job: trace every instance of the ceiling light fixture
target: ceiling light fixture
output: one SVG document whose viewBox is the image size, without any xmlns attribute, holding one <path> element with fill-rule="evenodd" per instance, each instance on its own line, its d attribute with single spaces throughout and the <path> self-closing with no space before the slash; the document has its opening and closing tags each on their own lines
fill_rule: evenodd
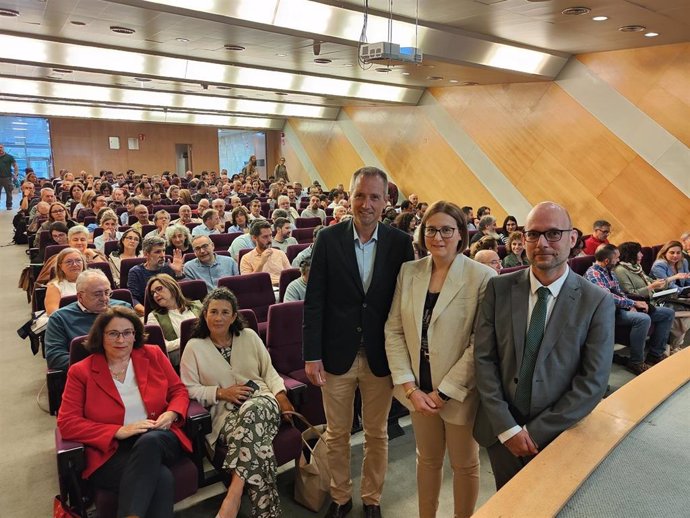
<svg viewBox="0 0 690 518">
<path fill-rule="evenodd" d="M 179 37 L 175 39 L 177 42 L 184 43 L 188 43 L 190 40 L 187 38 L 181 37 Z"/>
<path fill-rule="evenodd" d="M 88 25 L 84 22 L 80 21 L 70 21 L 70 25 L 71 24 L 75 26 L 85 26 Z"/>
<path fill-rule="evenodd" d="M 150 78 L 136 77 L 133 79 L 138 82 L 151 82 L 152 80 Z"/>
<path fill-rule="evenodd" d="M 402 71 L 404 72 L 401 72 L 401 75 L 405 76 L 409 76 L 411 73 L 406 71 Z"/>
<path fill-rule="evenodd" d="M 278 57 L 287 57 L 287 54 L 283 53 L 276 53 L 278 54 L 274 54 Z"/>
<path fill-rule="evenodd" d="M 332 62 L 332 60 L 331 59 L 323 58 L 317 58 L 313 60 L 315 61 L 314 62 L 318 64 L 328 64 Z"/>
<path fill-rule="evenodd" d="M 381 73 L 388 73 L 392 71 L 394 69 L 387 67 L 378 67 L 380 68 L 376 68 L 375 71 Z"/>
<path fill-rule="evenodd" d="M 220 85 L 222 86 L 217 86 L 216 89 L 223 90 L 231 90 L 232 88 L 233 87 L 226 86 Z"/>
<path fill-rule="evenodd" d="M 129 35 L 134 34 L 136 31 L 133 29 L 127 27 L 119 26 L 110 26 L 110 30 L 113 32 L 120 34 Z"/>
<path fill-rule="evenodd" d="M 461 86 L 474 86 L 479 85 L 477 84 L 479 83 L 470 81 L 466 81 L 461 83 L 460 82 Z"/>
<path fill-rule="evenodd" d="M 459 81 L 455 79 L 450 79 L 449 82 L 454 84 L 459 83 Z"/>
<path fill-rule="evenodd" d="M 659 36 L 659 33 L 653 32 L 648 32 L 643 35 L 646 37 L 651 38 Z"/>
<path fill-rule="evenodd" d="M 0 8 L 0 16 L 11 17 L 16 17 L 20 16 L 20 12 L 12 9 L 4 8 Z"/>
<path fill-rule="evenodd" d="M 621 32 L 642 32 L 646 30 L 646 27 L 641 25 L 629 25 L 625 26 L 622 26 L 617 29 Z"/>
<path fill-rule="evenodd" d="M 598 21 L 597 22 L 601 21 L 605 21 L 609 19 L 608 18 L 607 16 L 595 16 L 591 19 L 594 21 Z"/>
<path fill-rule="evenodd" d="M 427 76 L 427 80 L 435 81 L 439 81 L 445 79 L 441 76 Z"/>
<path fill-rule="evenodd" d="M 245 47 L 244 46 L 229 44 L 224 45 L 224 47 L 225 50 L 234 51 L 244 51 L 245 49 Z"/>
<path fill-rule="evenodd" d="M 587 14 L 591 12 L 591 9 L 587 7 L 570 7 L 565 9 L 561 12 L 563 15 L 567 15 L 578 16 Z"/>
</svg>

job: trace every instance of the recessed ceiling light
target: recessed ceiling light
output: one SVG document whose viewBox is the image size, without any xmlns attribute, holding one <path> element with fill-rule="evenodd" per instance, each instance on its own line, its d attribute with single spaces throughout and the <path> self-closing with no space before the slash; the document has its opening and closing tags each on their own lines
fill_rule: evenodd
<svg viewBox="0 0 690 518">
<path fill-rule="evenodd" d="M 110 30 L 113 32 L 120 34 L 130 35 L 136 32 L 134 31 L 136 30 L 127 27 L 119 26 L 110 26 Z"/>
<path fill-rule="evenodd" d="M 404 71 L 400 73 L 402 74 L 400 75 L 409 76 L 410 74 L 410 72 Z"/>
<path fill-rule="evenodd" d="M 563 15 L 567 15 L 578 16 L 587 14 L 591 12 L 591 9 L 587 7 L 571 7 L 564 9 L 562 12 Z"/>
<path fill-rule="evenodd" d="M 177 42 L 186 43 L 190 41 L 189 39 L 183 37 L 180 37 L 176 38 L 176 40 Z"/>
<path fill-rule="evenodd" d="M 439 81 L 445 79 L 441 76 L 427 76 L 427 80 L 435 81 Z"/>
<path fill-rule="evenodd" d="M 14 10 L 12 9 L 4 8 L 0 8 L 0 16 L 11 17 L 17 17 L 20 15 L 19 11 Z"/>
<path fill-rule="evenodd" d="M 392 71 L 392 69 L 387 67 L 380 67 L 375 69 L 376 72 L 384 73 L 388 73 Z"/>
<path fill-rule="evenodd" d="M 332 60 L 325 58 L 317 58 L 313 60 L 315 61 L 314 62 L 318 64 L 328 64 L 332 62 Z"/>
<path fill-rule="evenodd" d="M 223 46 L 225 50 L 234 51 L 244 51 L 245 49 L 245 47 L 239 45 L 227 44 Z"/>
<path fill-rule="evenodd" d="M 648 32 L 643 35 L 646 37 L 651 38 L 659 36 L 659 33 L 653 32 Z"/>
<path fill-rule="evenodd" d="M 151 80 L 150 78 L 136 77 L 133 79 L 138 82 L 150 82 Z"/>
<path fill-rule="evenodd" d="M 465 82 L 459 83 L 463 86 L 475 86 L 479 84 L 477 82 L 467 81 Z"/>
<path fill-rule="evenodd" d="M 608 17 L 606 16 L 595 16 L 591 19 L 594 21 L 604 21 L 608 20 Z"/>
<path fill-rule="evenodd" d="M 276 53 L 278 54 L 274 54 L 278 57 L 287 57 L 287 54 L 283 53 Z"/>
<path fill-rule="evenodd" d="M 449 82 L 452 83 L 459 83 L 459 81 L 455 79 L 450 79 Z"/>
<path fill-rule="evenodd" d="M 75 26 L 85 26 L 88 25 L 84 22 L 80 21 L 70 21 L 70 25 L 71 24 Z"/>
<path fill-rule="evenodd" d="M 351 63 L 347 63 L 343 65 L 346 67 L 353 67 L 353 64 Z"/>
<path fill-rule="evenodd" d="M 646 30 L 646 26 L 636 25 L 628 25 L 626 26 L 622 26 L 618 28 L 619 31 L 624 32 L 642 32 Z"/>
</svg>

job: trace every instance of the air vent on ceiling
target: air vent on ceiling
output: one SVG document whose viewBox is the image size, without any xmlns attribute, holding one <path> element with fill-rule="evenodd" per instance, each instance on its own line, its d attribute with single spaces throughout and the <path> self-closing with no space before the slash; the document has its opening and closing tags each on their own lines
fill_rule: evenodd
<svg viewBox="0 0 690 518">
<path fill-rule="evenodd" d="M 393 70 L 392 68 L 384 67 L 380 67 L 375 69 L 376 72 L 384 73 L 388 73 L 392 71 Z"/>
<path fill-rule="evenodd" d="M 55 73 L 62 74 L 69 74 L 73 73 L 73 71 L 68 69 L 58 68 L 53 68 L 53 70 Z"/>
<path fill-rule="evenodd" d="M 11 17 L 17 17 L 20 15 L 19 11 L 14 10 L 12 9 L 4 8 L 0 8 L 0 16 Z"/>
<path fill-rule="evenodd" d="M 564 9 L 562 12 L 563 15 L 567 15 L 578 16 L 587 14 L 591 12 L 591 9 L 587 7 L 571 7 Z"/>
<path fill-rule="evenodd" d="M 85 26 L 88 25 L 84 22 L 80 21 L 70 21 L 70 25 L 71 24 L 75 26 Z"/>
<path fill-rule="evenodd" d="M 318 64 L 328 64 L 332 62 L 332 60 L 325 58 L 317 58 L 313 60 L 315 61 L 314 62 Z"/>
<path fill-rule="evenodd" d="M 220 90 L 229 90 L 233 87 L 225 86 L 217 86 L 216 88 Z"/>
<path fill-rule="evenodd" d="M 134 31 L 136 30 L 127 27 L 119 26 L 110 26 L 110 30 L 113 32 L 120 34 L 130 35 L 136 32 Z"/>
<path fill-rule="evenodd" d="M 427 80 L 435 81 L 439 81 L 445 79 L 441 76 L 427 76 Z"/>
<path fill-rule="evenodd" d="M 636 25 L 628 25 L 626 26 L 622 26 L 618 28 L 619 31 L 624 32 L 642 32 L 646 30 L 646 26 Z"/>
<path fill-rule="evenodd" d="M 151 80 L 152 79 L 140 77 L 135 77 L 134 80 L 140 82 L 150 82 Z"/>
<path fill-rule="evenodd" d="M 245 47 L 238 45 L 227 44 L 223 46 L 225 50 L 234 51 L 241 51 L 245 50 Z"/>
</svg>

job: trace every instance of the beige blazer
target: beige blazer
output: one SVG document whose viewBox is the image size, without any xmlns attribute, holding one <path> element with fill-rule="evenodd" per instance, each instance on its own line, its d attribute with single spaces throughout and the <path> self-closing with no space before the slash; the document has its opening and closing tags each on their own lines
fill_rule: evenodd
<svg viewBox="0 0 690 518">
<path fill-rule="evenodd" d="M 444 406 L 440 413 L 441 418 L 452 424 L 467 425 L 473 422 L 478 404 L 478 396 L 475 385 L 473 348 L 477 311 L 489 280 L 497 272 L 458 253 L 449 271 L 433 311 L 427 334 L 429 343 L 430 363 L 432 386 L 452 398 Z M 393 301 L 385 328 L 386 352 L 393 380 L 395 397 L 411 411 L 415 409 L 406 396 L 401 384 L 418 381 L 423 311 L 432 271 L 432 260 L 429 256 L 416 261 L 404 263 L 399 274 Z"/>
</svg>

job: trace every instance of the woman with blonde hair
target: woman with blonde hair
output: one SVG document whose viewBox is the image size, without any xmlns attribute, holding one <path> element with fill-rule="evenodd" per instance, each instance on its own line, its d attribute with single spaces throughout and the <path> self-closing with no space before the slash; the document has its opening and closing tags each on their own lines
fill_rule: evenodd
<svg viewBox="0 0 690 518">
<path fill-rule="evenodd" d="M 182 205 L 189 205 L 194 204 L 191 193 L 189 189 L 180 189 L 179 192 L 179 204 Z"/>
<path fill-rule="evenodd" d="M 507 240 L 506 247 L 508 252 L 503 261 L 503 267 L 508 268 L 508 267 L 525 266 L 530 265 L 524 246 L 524 235 L 519 231 L 515 231 L 510 233 Z"/>
<path fill-rule="evenodd" d="M 464 518 L 473 514 L 479 491 L 479 448 L 472 435 L 473 424 L 479 401 L 474 374 L 474 338 L 478 308 L 490 278 L 497 274 L 493 270 L 468 258 L 462 252 L 468 243 L 468 231 L 464 211 L 454 203 L 439 200 L 428 208 L 421 222 L 417 245 L 427 256 L 419 260 L 403 263 L 398 278 L 394 297 L 385 327 L 385 347 L 394 386 L 394 396 L 410 410 L 416 443 L 418 504 L 420 518 L 434 518 L 437 514 L 444 459 L 447 450 L 453 474 L 454 518 Z"/>
<path fill-rule="evenodd" d="M 55 274 L 54 278 L 50 280 L 47 286 L 45 298 L 45 306 L 46 314 L 50 315 L 59 308 L 60 300 L 63 296 L 77 295 L 76 284 L 76 280 L 80 273 L 87 269 L 87 263 L 83 255 L 77 249 L 68 247 L 60 251 L 55 262 Z"/>
<path fill-rule="evenodd" d="M 104 209 L 102 213 L 99 214 L 98 226 L 103 229 L 103 233 L 95 238 L 94 239 L 94 244 L 97 250 L 104 252 L 105 242 L 118 240 L 121 237 L 122 233 L 118 231 L 118 226 L 119 222 L 116 213 L 110 209 Z"/>
</svg>

